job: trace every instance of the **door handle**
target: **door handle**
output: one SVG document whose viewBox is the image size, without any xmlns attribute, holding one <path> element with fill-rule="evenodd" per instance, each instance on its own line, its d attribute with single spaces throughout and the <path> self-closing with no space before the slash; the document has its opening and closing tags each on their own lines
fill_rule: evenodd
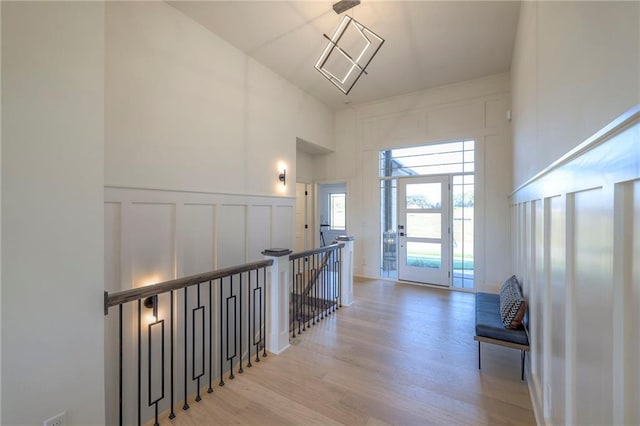
<svg viewBox="0 0 640 426">
<path fill-rule="evenodd" d="M 406 235 L 405 234 L 404 232 L 400 232 L 399 235 L 400 236 L 402 237 Z"/>
</svg>

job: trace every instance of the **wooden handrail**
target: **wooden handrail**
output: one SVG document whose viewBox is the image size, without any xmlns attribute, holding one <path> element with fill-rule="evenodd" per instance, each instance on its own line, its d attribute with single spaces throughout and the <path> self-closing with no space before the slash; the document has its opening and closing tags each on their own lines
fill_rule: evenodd
<svg viewBox="0 0 640 426">
<path fill-rule="evenodd" d="M 273 259 L 263 260 L 218 270 L 189 276 L 146 286 L 131 289 L 109 294 L 105 291 L 104 313 L 108 316 L 108 308 L 130 302 L 198 284 L 250 271 L 257 269 L 269 267 L 273 264 Z"/>
<path fill-rule="evenodd" d="M 295 260 L 300 258 L 312 256 L 312 255 L 325 252 L 334 250 L 338 248 L 344 248 L 345 244 L 343 243 L 336 243 L 323 247 L 292 254 L 289 256 L 289 260 Z"/>
</svg>

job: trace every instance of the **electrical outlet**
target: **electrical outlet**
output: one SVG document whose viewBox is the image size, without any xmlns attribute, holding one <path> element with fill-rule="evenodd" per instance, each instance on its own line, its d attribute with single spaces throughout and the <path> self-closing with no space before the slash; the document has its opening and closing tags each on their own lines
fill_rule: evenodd
<svg viewBox="0 0 640 426">
<path fill-rule="evenodd" d="M 59 414 L 48 419 L 43 422 L 43 426 L 66 426 L 66 412 L 63 412 Z"/>
</svg>

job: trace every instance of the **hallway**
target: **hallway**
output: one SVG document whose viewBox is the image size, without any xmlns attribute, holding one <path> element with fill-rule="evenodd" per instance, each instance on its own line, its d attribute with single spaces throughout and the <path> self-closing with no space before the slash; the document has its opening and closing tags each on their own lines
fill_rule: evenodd
<svg viewBox="0 0 640 426">
<path fill-rule="evenodd" d="M 520 352 L 506 348 L 483 345 L 483 371 L 477 370 L 477 345 L 474 339 L 474 294 L 448 291 L 412 285 L 396 284 L 387 281 L 356 279 L 354 304 L 339 310 L 336 315 L 312 327 L 292 342 L 292 346 L 279 356 L 271 355 L 254 368 L 247 368 L 232 381 L 227 379 L 224 388 L 216 387 L 213 395 L 204 395 L 200 403 L 190 402 L 191 408 L 185 412 L 181 410 L 171 424 L 180 425 L 224 424 L 287 425 L 382 425 L 469 424 L 478 425 L 535 424 L 527 384 L 519 378 Z M 160 424 L 169 423 L 164 416 Z"/>
</svg>

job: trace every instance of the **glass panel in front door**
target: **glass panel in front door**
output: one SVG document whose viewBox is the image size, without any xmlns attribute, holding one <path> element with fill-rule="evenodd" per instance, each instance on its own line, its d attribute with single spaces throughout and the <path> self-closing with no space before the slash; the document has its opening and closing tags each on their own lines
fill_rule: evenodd
<svg viewBox="0 0 640 426">
<path fill-rule="evenodd" d="M 442 228 L 441 224 L 442 222 L 441 213 L 437 212 L 438 213 L 406 213 L 406 234 L 408 237 L 427 238 L 441 239 Z"/>
<path fill-rule="evenodd" d="M 410 184 L 406 183 L 406 209 L 413 209 L 436 208 L 441 208 L 441 200 L 442 196 L 441 191 L 441 185 L 438 183 L 412 183 Z"/>
</svg>

